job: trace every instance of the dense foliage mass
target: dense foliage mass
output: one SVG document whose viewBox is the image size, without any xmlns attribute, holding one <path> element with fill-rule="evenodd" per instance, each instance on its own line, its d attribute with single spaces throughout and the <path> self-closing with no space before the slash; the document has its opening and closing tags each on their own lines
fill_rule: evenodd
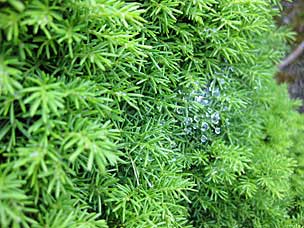
<svg viewBox="0 0 304 228">
<path fill-rule="evenodd" d="M 301 227 L 304 223 L 303 206 L 303 142 L 299 138 L 303 132 L 304 120 L 293 110 L 298 104 L 289 100 L 285 86 L 277 86 L 272 78 L 275 63 L 283 56 L 285 49 L 284 41 L 290 36 L 285 30 L 276 28 L 272 20 L 279 10 L 276 2 L 268 0 L 149 0 L 133 1 L 105 0 L 0 0 L 0 227 L 47 227 L 51 228 L 96 227 L 143 227 L 182 227 L 247 227 Z"/>
</svg>

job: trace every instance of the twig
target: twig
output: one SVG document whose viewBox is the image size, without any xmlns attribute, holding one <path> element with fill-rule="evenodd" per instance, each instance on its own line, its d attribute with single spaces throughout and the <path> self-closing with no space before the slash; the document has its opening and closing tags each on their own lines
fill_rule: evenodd
<svg viewBox="0 0 304 228">
<path fill-rule="evenodd" d="M 301 42 L 297 48 L 285 59 L 278 65 L 278 68 L 281 70 L 287 66 L 299 57 L 302 53 L 304 49 L 304 41 L 302 42 Z"/>
</svg>

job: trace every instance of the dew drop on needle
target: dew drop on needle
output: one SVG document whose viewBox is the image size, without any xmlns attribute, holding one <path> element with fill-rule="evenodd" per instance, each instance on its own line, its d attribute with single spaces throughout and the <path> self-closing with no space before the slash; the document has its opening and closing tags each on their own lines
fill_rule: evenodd
<svg viewBox="0 0 304 228">
<path fill-rule="evenodd" d="M 208 139 L 205 135 L 202 135 L 201 139 L 201 143 L 206 143 Z"/>
<path fill-rule="evenodd" d="M 202 131 L 206 131 L 210 128 L 209 127 L 208 123 L 204 122 L 203 121 L 201 128 Z"/>
<path fill-rule="evenodd" d="M 220 134 L 221 133 L 221 129 L 218 127 L 217 126 L 214 130 L 215 134 Z"/>
</svg>

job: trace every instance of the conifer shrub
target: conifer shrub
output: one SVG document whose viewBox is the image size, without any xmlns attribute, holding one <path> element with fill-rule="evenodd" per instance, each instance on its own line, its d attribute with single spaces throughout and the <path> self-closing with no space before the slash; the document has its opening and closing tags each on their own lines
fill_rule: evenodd
<svg viewBox="0 0 304 228">
<path fill-rule="evenodd" d="M 301 227 L 303 223 L 303 145 L 299 139 L 303 134 L 304 119 L 294 111 L 299 103 L 289 100 L 285 85 L 278 86 L 273 79 L 276 64 L 286 51 L 285 40 L 291 37 L 287 30 L 275 26 L 272 19 L 279 11 L 278 2 L 268 0 L 158 0 L 123 1 L 117 0 L 0 0 L 0 227 L 47 227 L 51 228 L 94 227 L 152 227 L 211 227 L 264 227 Z"/>
</svg>

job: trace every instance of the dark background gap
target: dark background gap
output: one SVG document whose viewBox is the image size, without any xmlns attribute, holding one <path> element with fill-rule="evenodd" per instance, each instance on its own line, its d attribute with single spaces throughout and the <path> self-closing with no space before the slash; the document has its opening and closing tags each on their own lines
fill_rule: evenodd
<svg viewBox="0 0 304 228">
<path fill-rule="evenodd" d="M 302 105 L 299 110 L 302 113 L 304 113 L 304 53 L 302 53 L 297 59 L 278 73 L 276 77 L 279 83 L 287 83 L 290 96 L 293 98 L 302 99 Z M 290 27 L 297 33 L 296 38 L 294 42 L 290 43 L 291 51 L 295 49 L 304 39 L 304 0 L 295 0 L 291 2 L 286 1 L 282 1 L 283 10 L 280 18 L 276 18 L 279 25 L 286 25 Z"/>
</svg>

